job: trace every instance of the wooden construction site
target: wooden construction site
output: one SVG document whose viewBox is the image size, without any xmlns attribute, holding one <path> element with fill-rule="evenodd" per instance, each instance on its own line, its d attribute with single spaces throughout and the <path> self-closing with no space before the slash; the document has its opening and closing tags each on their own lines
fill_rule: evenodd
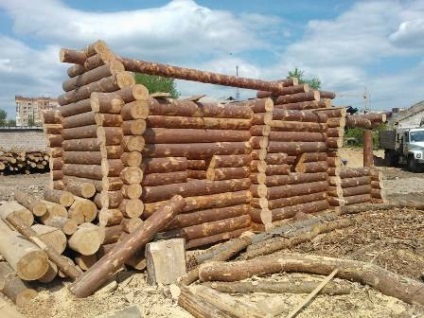
<svg viewBox="0 0 424 318">
<path fill-rule="evenodd" d="M 178 283 L 180 296 L 177 303 L 196 317 L 264 317 L 267 313 L 222 295 L 218 291 L 202 286 L 188 286 L 198 281 L 238 281 L 256 275 L 264 275 L 294 269 L 303 272 L 328 275 L 323 286 L 313 291 L 315 295 L 335 276 L 360 282 L 411 304 L 424 305 L 424 284 L 387 271 L 375 265 L 350 260 L 298 254 L 284 259 L 263 256 L 312 239 L 322 233 L 352 226 L 352 220 L 345 216 L 388 206 L 408 206 L 408 202 L 387 202 L 379 173 L 373 166 L 372 130 L 386 120 L 384 114 L 348 115 L 345 108 L 333 106 L 334 93 L 314 90 L 294 79 L 265 81 L 225 75 L 120 57 L 113 53 L 102 40 L 80 50 L 62 49 L 59 56 L 62 62 L 71 64 L 62 86 L 64 93 L 58 97 L 59 110 L 44 112 L 44 129 L 50 152 L 51 184 L 42 199 L 23 192 L 16 192 L 15 201 L 1 203 L 0 253 L 7 262 L 0 263 L 0 277 L 6 282 L 0 290 L 19 305 L 35 296 L 23 281 L 51 282 L 56 279 L 71 279 L 70 290 L 76 297 L 89 297 L 124 267 L 147 270 L 150 283 Z M 202 95 L 173 100 L 167 93 L 150 94 L 146 87 L 135 83 L 133 72 L 255 90 L 257 98 L 223 103 L 201 101 Z M 343 145 L 345 127 L 364 127 L 364 167 L 347 169 L 343 164 L 338 151 Z M 186 256 L 192 249 L 205 249 L 189 260 Z"/>
</svg>

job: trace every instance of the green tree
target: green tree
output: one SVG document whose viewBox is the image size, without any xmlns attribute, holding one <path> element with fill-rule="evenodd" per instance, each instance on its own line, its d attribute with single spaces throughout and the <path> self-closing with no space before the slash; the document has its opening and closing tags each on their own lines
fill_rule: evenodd
<svg viewBox="0 0 424 318">
<path fill-rule="evenodd" d="M 16 120 L 12 119 L 9 119 L 7 122 L 7 126 L 10 127 L 16 127 Z"/>
<path fill-rule="evenodd" d="M 287 78 L 297 78 L 299 82 L 299 84 L 307 84 L 313 89 L 320 89 L 321 87 L 321 83 L 320 79 L 316 77 L 312 78 L 305 78 L 304 75 L 305 77 L 304 71 L 301 70 L 297 68 L 295 68 L 294 71 L 289 71 Z"/>
<path fill-rule="evenodd" d="M 1 109 L 0 110 L 0 126 L 5 126 L 6 124 L 7 112 L 5 110 Z"/>
<path fill-rule="evenodd" d="M 178 98 L 180 94 L 176 89 L 176 84 L 174 79 L 158 76 L 148 75 L 139 73 L 135 73 L 135 80 L 137 84 L 141 84 L 147 87 L 150 94 L 159 92 L 168 93 L 174 98 Z"/>
</svg>

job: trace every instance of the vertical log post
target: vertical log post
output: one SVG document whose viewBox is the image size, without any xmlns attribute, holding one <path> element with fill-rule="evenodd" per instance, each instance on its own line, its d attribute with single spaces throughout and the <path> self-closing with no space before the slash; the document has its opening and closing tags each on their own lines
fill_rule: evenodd
<svg viewBox="0 0 424 318">
<path fill-rule="evenodd" d="M 373 166 L 373 137 L 372 130 L 368 129 L 367 128 L 364 132 L 363 137 L 364 148 L 363 149 L 363 163 L 364 167 L 369 167 Z"/>
</svg>

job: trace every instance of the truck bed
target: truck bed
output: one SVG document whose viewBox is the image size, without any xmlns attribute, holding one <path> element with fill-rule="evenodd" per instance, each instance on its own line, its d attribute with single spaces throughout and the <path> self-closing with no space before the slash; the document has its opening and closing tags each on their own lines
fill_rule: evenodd
<svg viewBox="0 0 424 318">
<path fill-rule="evenodd" d="M 395 150 L 396 148 L 396 131 L 394 130 L 387 130 L 385 131 L 380 131 L 379 138 L 379 143 L 381 148 Z"/>
</svg>

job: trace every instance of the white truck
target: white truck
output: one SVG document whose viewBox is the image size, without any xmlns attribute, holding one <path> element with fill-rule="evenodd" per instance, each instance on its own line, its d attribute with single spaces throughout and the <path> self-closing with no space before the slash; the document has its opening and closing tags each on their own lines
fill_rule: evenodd
<svg viewBox="0 0 424 318">
<path fill-rule="evenodd" d="M 396 166 L 403 163 L 407 165 L 408 170 L 415 172 L 419 172 L 424 170 L 424 127 L 417 128 L 399 128 L 390 130 L 380 131 L 379 139 L 380 147 L 384 148 L 385 152 L 385 160 L 392 166 Z"/>
</svg>

